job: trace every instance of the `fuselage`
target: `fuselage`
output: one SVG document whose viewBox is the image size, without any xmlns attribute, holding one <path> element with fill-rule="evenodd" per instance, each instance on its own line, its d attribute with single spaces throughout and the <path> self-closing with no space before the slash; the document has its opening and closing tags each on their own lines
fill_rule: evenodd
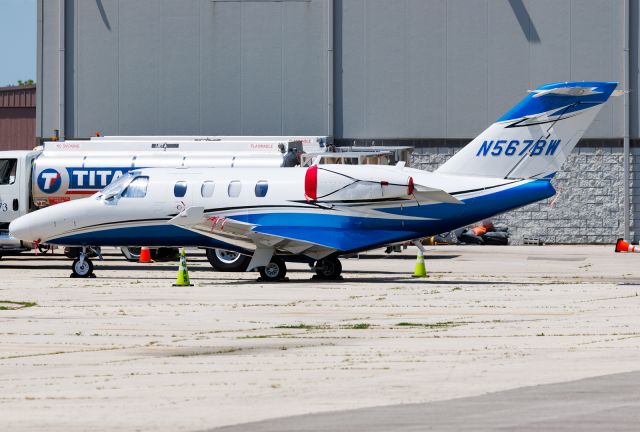
<svg viewBox="0 0 640 432">
<path fill-rule="evenodd" d="M 410 240 L 448 231 L 551 196 L 555 193 L 548 179 L 513 180 L 501 178 L 473 177 L 434 173 L 396 166 L 368 166 L 320 165 L 322 173 L 310 181 L 310 168 L 232 168 L 147 169 L 135 171 L 91 197 L 50 207 L 20 218 L 10 225 L 11 234 L 22 240 L 69 246 L 187 246 L 213 247 L 251 253 L 257 244 L 256 235 L 290 239 L 333 249 L 339 254 L 370 249 L 389 243 Z M 445 191 L 462 203 L 443 202 L 412 191 L 414 183 L 419 191 L 421 187 Z M 192 209 L 191 214 L 182 222 L 179 217 Z M 294 247 L 289 243 L 285 252 L 292 253 Z M 316 196 L 310 196 L 310 187 L 314 188 Z"/>
</svg>

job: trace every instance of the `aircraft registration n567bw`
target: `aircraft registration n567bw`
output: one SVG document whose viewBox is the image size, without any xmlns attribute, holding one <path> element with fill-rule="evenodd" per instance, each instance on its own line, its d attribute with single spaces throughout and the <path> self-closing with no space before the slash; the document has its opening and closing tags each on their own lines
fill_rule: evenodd
<svg viewBox="0 0 640 432">
<path fill-rule="evenodd" d="M 10 226 L 11 235 L 22 240 L 68 246 L 149 246 L 194 246 L 226 249 L 253 256 L 247 270 L 259 270 L 265 280 L 280 280 L 286 272 L 285 260 L 294 256 L 314 263 L 319 277 L 337 278 L 341 271 L 339 256 L 372 249 L 390 243 L 411 241 L 454 229 L 555 195 L 551 180 L 617 86 L 612 82 L 564 82 L 545 85 L 531 92 L 520 102 L 434 172 L 408 168 L 401 164 L 389 166 L 316 165 L 306 168 L 162 168 L 131 171 L 91 197 L 49 207 L 16 219 Z M 73 264 L 74 274 L 89 277 L 94 267 L 84 253 Z"/>
</svg>

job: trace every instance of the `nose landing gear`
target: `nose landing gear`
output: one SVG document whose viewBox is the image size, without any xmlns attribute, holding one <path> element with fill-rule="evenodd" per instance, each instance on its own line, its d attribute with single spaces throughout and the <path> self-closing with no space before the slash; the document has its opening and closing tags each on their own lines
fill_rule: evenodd
<svg viewBox="0 0 640 432">
<path fill-rule="evenodd" d="M 102 258 L 100 254 L 94 250 L 85 246 L 84 246 L 79 254 L 78 258 L 73 261 L 72 268 L 72 273 L 69 277 L 76 278 L 95 278 L 95 274 L 93 272 L 94 266 L 91 260 L 87 257 L 88 253 L 92 252 L 97 254 L 100 259 Z"/>
</svg>

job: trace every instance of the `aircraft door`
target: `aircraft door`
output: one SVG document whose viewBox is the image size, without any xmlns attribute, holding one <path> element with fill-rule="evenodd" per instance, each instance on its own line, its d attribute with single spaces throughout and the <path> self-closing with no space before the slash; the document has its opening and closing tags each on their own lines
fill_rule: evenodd
<svg viewBox="0 0 640 432">
<path fill-rule="evenodd" d="M 21 195 L 22 185 L 25 176 L 24 169 L 24 164 L 20 164 L 21 158 L 0 158 L 0 223 L 7 223 L 24 214 L 28 211 L 29 205 L 28 200 L 22 199 Z M 60 184 L 60 179 L 51 178 L 47 181 Z"/>
</svg>

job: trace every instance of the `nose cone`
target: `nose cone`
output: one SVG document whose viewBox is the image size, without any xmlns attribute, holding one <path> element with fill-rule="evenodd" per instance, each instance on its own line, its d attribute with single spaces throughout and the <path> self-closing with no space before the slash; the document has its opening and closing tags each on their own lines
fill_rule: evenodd
<svg viewBox="0 0 640 432">
<path fill-rule="evenodd" d="M 33 214 L 27 214 L 16 219 L 10 223 L 9 227 L 10 235 L 15 238 L 27 242 L 31 242 L 39 239 L 33 237 L 31 230 L 34 224 Z"/>
<path fill-rule="evenodd" d="M 27 242 L 32 242 L 39 241 L 46 242 L 57 236 L 72 227 L 74 220 L 74 215 L 78 213 L 78 206 L 77 201 L 85 201 L 83 200 L 78 200 L 75 202 L 66 202 L 35 211 L 20 217 L 10 223 L 9 230 L 11 235 L 20 240 Z"/>
</svg>

